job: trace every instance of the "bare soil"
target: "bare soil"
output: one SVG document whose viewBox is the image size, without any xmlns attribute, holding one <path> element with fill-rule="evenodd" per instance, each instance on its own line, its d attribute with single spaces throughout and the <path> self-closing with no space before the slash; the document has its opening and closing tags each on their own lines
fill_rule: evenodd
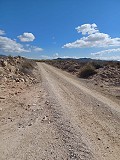
<svg viewBox="0 0 120 160">
<path fill-rule="evenodd" d="M 35 84 L 16 83 L 14 82 L 9 84 L 1 84 L 0 103 L 0 160 L 71 160 L 119 160 L 120 154 L 120 105 L 119 99 L 114 96 L 110 96 L 102 90 L 99 90 L 99 86 L 95 86 L 92 82 L 83 81 L 72 75 L 66 72 L 43 63 L 38 63 L 38 71 L 37 75 L 38 79 Z"/>
</svg>

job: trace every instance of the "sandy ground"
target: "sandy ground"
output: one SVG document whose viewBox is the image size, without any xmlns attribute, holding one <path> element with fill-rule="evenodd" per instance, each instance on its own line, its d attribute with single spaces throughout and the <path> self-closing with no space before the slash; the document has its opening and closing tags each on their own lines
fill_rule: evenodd
<svg viewBox="0 0 120 160">
<path fill-rule="evenodd" d="M 5 98 L 1 99 L 0 118 L 0 160 L 70 160 L 119 160 L 120 154 L 120 108 L 119 103 L 108 97 L 103 95 L 96 91 L 91 89 L 74 76 L 70 74 L 48 65 L 43 63 L 38 63 L 39 71 L 39 83 L 37 83 L 21 90 L 16 94 L 9 96 Z"/>
</svg>

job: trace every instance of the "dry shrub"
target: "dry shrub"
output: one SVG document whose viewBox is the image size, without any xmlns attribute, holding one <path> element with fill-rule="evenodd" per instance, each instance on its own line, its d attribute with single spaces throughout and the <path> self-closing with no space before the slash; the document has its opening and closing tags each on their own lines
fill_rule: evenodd
<svg viewBox="0 0 120 160">
<path fill-rule="evenodd" d="M 97 73 L 94 67 L 94 66 L 91 65 L 91 64 L 87 64 L 85 65 L 81 68 L 79 74 L 78 72 L 78 77 L 81 78 L 87 78 Z"/>
<path fill-rule="evenodd" d="M 31 75 L 32 75 L 32 70 L 35 68 L 35 64 L 33 63 L 36 63 L 30 60 L 25 59 L 21 65 L 20 66 L 20 71 L 24 73 L 24 74 Z"/>
<path fill-rule="evenodd" d="M 103 68 L 104 66 L 105 65 L 101 62 L 91 62 L 91 65 L 96 69 Z"/>
</svg>

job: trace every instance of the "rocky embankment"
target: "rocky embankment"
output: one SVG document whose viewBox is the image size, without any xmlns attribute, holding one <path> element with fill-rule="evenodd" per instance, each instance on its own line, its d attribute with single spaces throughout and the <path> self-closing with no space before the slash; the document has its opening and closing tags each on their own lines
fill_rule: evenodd
<svg viewBox="0 0 120 160">
<path fill-rule="evenodd" d="M 97 74 L 95 74 L 95 75 L 91 77 L 94 82 L 95 80 L 96 84 L 98 83 L 101 84 L 99 83 L 103 84 L 102 83 L 105 85 L 120 86 L 120 68 L 119 68 L 116 66 L 113 67 L 109 66 L 104 66 L 104 67 L 97 70 Z"/>
<path fill-rule="evenodd" d="M 26 82 L 30 81 L 28 82 L 33 82 L 35 79 L 33 72 L 33 68 L 34 70 L 36 66 L 36 63 L 34 61 L 21 57 L 17 56 L 19 57 L 13 57 L 9 56 L 7 57 L 1 57 L 0 60 L 0 82 L 4 83 L 5 82 Z"/>
<path fill-rule="evenodd" d="M 4 57 L 0 57 L 0 86 L 1 90 L 0 95 L 0 101 L 4 99 L 9 98 L 20 93 L 25 88 L 32 85 L 33 84 L 37 82 L 36 74 L 37 70 L 37 63 L 32 60 L 27 59 L 19 56 L 15 57 L 8 56 Z"/>
</svg>

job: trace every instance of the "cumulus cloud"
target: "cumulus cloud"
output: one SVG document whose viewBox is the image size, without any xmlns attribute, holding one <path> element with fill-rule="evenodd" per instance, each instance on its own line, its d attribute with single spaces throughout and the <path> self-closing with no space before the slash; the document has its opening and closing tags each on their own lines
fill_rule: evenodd
<svg viewBox="0 0 120 160">
<path fill-rule="evenodd" d="M 15 53 L 30 52 L 29 50 L 24 49 L 23 45 L 22 45 L 18 43 L 14 40 L 11 39 L 7 37 L 4 37 L 0 36 L 0 50 L 4 52 L 11 53 L 15 52 Z"/>
<path fill-rule="evenodd" d="M 28 44 L 23 46 L 22 44 L 18 43 L 14 40 L 11 39 L 7 37 L 0 36 L 0 51 L 7 53 L 19 53 L 34 52 L 41 52 L 43 49 L 39 47 L 35 46 L 32 46 Z"/>
<path fill-rule="evenodd" d="M 29 44 L 24 44 L 24 45 L 17 42 L 16 42 L 15 38 L 14 40 L 5 36 L 2 36 L 6 33 L 2 30 L 0 30 L 0 35 L 1 33 L 0 38 L 0 51 L 4 52 L 5 53 L 20 53 L 35 52 L 39 52 L 43 50 L 43 49 L 37 46 L 33 46 Z M 22 40 L 27 42 L 28 41 L 32 41 L 32 39 L 36 38 L 32 36 L 35 36 L 30 33 L 25 34 L 24 32 L 23 37 L 21 36 L 18 38 L 23 38 Z"/>
<path fill-rule="evenodd" d="M 97 25 L 94 23 L 92 24 L 84 24 L 75 28 L 76 29 L 78 33 L 82 33 L 83 35 L 88 34 L 92 34 L 100 31 L 97 29 Z"/>
<path fill-rule="evenodd" d="M 110 53 L 120 52 L 120 48 L 115 48 L 117 49 L 112 49 L 104 50 L 97 52 L 91 53 L 91 55 L 101 55 L 105 54 Z"/>
<path fill-rule="evenodd" d="M 120 38 L 112 38 L 107 34 L 99 32 L 98 28 L 97 30 L 97 26 L 94 22 L 93 24 L 86 24 L 79 26 L 76 28 L 79 34 L 80 32 L 84 35 L 88 34 L 88 35 L 81 38 L 73 42 L 65 44 L 63 47 L 64 48 L 81 48 L 96 47 L 105 47 L 116 46 L 120 46 Z"/>
<path fill-rule="evenodd" d="M 5 31 L 4 30 L 0 30 L 0 35 L 5 35 Z"/>
<path fill-rule="evenodd" d="M 19 38 L 21 42 L 30 42 L 34 40 L 35 38 L 35 36 L 31 33 L 26 32 L 24 33 L 22 34 L 24 35 L 19 35 L 18 38 Z"/>
</svg>

